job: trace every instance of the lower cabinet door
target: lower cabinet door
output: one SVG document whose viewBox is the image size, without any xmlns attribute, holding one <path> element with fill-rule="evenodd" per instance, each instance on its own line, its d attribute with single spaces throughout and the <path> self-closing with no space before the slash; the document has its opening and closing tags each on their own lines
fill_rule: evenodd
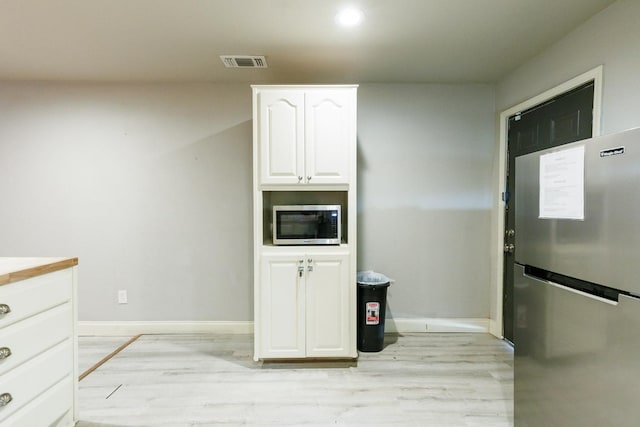
<svg viewBox="0 0 640 427">
<path fill-rule="evenodd" d="M 256 332 L 259 336 L 259 351 L 258 358 L 300 358 L 305 357 L 305 288 L 304 283 L 305 269 L 303 256 L 294 254 L 264 254 L 261 260 L 261 278 L 260 301 L 256 301 L 260 306 L 260 323 Z"/>
<path fill-rule="evenodd" d="M 350 346 L 351 316 L 353 309 L 349 296 L 349 256 L 347 252 L 336 254 L 307 254 L 307 271 L 305 287 L 306 291 L 306 357 L 349 357 L 353 356 Z"/>
<path fill-rule="evenodd" d="M 261 280 L 259 298 L 260 309 L 259 322 L 256 328 L 257 344 L 257 359 L 278 358 L 355 357 L 355 338 L 352 333 L 355 322 L 355 303 L 350 296 L 350 291 L 355 284 L 349 284 L 349 252 L 325 251 L 319 250 L 302 253 L 263 254 L 261 262 Z"/>
</svg>

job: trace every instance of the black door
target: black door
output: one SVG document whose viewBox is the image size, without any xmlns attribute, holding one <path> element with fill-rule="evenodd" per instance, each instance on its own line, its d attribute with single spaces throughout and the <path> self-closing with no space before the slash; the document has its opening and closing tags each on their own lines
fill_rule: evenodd
<svg viewBox="0 0 640 427">
<path fill-rule="evenodd" d="M 513 291 L 515 250 L 514 244 L 515 228 L 515 175 L 515 157 L 587 138 L 592 137 L 594 83 L 592 81 L 521 113 L 509 117 L 507 146 L 508 154 L 505 225 L 505 250 L 503 274 L 503 323 L 505 339 L 513 342 L 514 324 L 514 313 L 518 312 L 514 306 Z"/>
</svg>

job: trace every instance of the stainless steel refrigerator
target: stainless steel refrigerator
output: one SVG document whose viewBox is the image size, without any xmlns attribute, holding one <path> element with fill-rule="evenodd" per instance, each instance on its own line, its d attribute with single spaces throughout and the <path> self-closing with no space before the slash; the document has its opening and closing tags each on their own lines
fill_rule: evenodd
<svg viewBox="0 0 640 427">
<path fill-rule="evenodd" d="M 640 426 L 640 128 L 624 132 L 592 138 L 516 158 L 516 251 L 514 360 L 515 425 L 533 427 Z"/>
</svg>

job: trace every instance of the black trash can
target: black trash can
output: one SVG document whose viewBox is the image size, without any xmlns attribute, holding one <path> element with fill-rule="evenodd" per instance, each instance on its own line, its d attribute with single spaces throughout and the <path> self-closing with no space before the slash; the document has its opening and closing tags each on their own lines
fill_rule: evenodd
<svg viewBox="0 0 640 427">
<path fill-rule="evenodd" d="M 357 347 L 359 351 L 366 352 L 377 352 L 383 349 L 386 302 L 387 289 L 390 284 L 390 279 L 383 275 L 378 273 L 368 271 L 357 273 L 357 280 L 358 287 L 357 292 L 358 314 L 357 335 Z"/>
</svg>

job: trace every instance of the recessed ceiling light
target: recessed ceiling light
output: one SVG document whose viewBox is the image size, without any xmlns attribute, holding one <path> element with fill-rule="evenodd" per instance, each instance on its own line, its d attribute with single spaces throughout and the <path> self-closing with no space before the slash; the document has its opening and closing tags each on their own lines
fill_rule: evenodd
<svg viewBox="0 0 640 427">
<path fill-rule="evenodd" d="M 347 27 L 353 27 L 358 25 L 363 21 L 364 15 L 362 11 L 356 8 L 350 7 L 342 10 L 337 14 L 335 18 L 337 23 L 342 26 Z"/>
</svg>

